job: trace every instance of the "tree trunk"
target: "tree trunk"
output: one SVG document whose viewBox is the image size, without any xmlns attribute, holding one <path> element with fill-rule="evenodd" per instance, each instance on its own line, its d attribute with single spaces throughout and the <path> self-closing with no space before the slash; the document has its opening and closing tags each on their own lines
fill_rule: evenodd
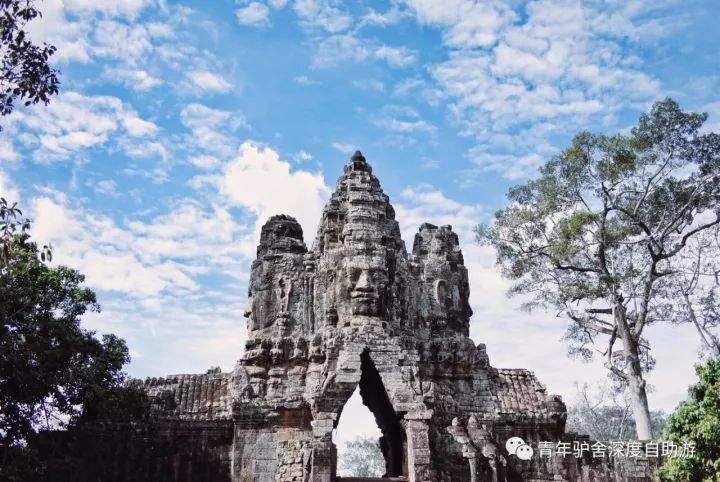
<svg viewBox="0 0 720 482">
<path fill-rule="evenodd" d="M 642 367 L 640 362 L 638 342 L 629 327 L 625 316 L 624 307 L 620 302 L 615 306 L 615 320 L 618 331 L 622 341 L 625 358 L 627 362 L 625 373 L 629 385 L 637 436 L 638 440 L 650 440 L 652 436 L 650 413 L 647 397 L 646 384 L 643 376 Z"/>
</svg>

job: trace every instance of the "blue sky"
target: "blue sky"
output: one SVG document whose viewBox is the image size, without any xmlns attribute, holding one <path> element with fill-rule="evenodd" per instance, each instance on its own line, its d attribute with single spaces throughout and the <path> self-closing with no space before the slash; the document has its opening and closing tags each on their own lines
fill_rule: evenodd
<svg viewBox="0 0 720 482">
<path fill-rule="evenodd" d="M 302 222 L 307 244 L 312 242 L 319 213 L 352 150 L 362 149 L 394 203 L 407 245 L 422 221 L 452 224 L 461 237 L 471 274 L 474 340 L 486 343 L 495 366 L 533 368 L 552 391 L 573 399 L 575 381 L 602 379 L 602 368 L 565 359 L 564 321 L 549 313 L 521 314 L 518 301 L 504 299 L 506 284 L 494 270 L 492 251 L 473 245 L 471 228 L 502 205 L 507 187 L 532 177 L 541 163 L 562 148 L 579 129 L 607 132 L 626 130 L 653 101 L 672 95 L 687 109 L 709 112 L 708 129 L 720 128 L 720 4 L 714 1 L 642 0 L 471 1 L 467 0 L 345 3 L 328 0 L 211 1 L 113 0 L 44 0 L 44 18 L 32 27 L 33 38 L 55 43 L 63 91 L 48 107 L 36 106 L 2 119 L 5 129 L 0 136 L 0 193 L 20 201 L 35 220 L 34 237 L 54 244 L 57 262 L 79 267 L 97 292 L 104 312 L 86 318 L 89 328 L 117 333 L 127 340 L 134 358 L 128 369 L 134 377 L 202 371 L 215 364 L 229 370 L 241 353 L 245 333 L 242 315 L 249 267 L 262 221 L 276 212 L 292 214 Z M 662 329 L 649 336 L 655 341 L 658 366 L 650 381 L 657 387 L 651 398 L 653 408 L 671 409 L 685 395 L 698 345 L 689 329 Z"/>
</svg>

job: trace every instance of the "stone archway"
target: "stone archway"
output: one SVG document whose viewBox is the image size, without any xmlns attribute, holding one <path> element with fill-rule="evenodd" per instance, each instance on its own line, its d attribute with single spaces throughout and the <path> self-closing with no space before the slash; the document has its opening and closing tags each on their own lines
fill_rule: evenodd
<svg viewBox="0 0 720 482">
<path fill-rule="evenodd" d="M 407 446 L 405 434 L 401 421 L 403 415 L 398 415 L 393 407 L 379 373 L 370 355 L 370 350 L 366 348 L 361 355 L 361 376 L 359 384 L 360 394 L 363 402 L 375 417 L 376 423 L 382 434 L 379 442 L 385 461 L 385 477 L 394 477 L 407 475 Z"/>
</svg>

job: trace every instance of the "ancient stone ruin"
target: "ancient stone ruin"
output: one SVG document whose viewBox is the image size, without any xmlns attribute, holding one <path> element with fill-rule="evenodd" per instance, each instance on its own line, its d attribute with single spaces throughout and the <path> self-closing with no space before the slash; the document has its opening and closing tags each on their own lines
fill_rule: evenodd
<svg viewBox="0 0 720 482">
<path fill-rule="evenodd" d="M 470 314 L 468 276 L 457 236 L 450 226 L 421 225 L 415 237 L 411 253 L 407 253 L 391 204 L 363 155 L 354 153 L 325 208 L 313 246 L 308 250 L 299 222 L 285 215 L 274 216 L 264 224 L 250 278 L 245 351 L 231 374 L 213 370 L 201 375 L 176 375 L 139 382 L 152 399 L 153 421 L 132 426 L 108 423 L 94 427 L 88 437 L 102 440 L 95 457 L 112 461 L 105 480 L 135 480 L 140 473 L 149 480 L 198 480 L 335 482 L 337 452 L 331 437 L 344 406 L 358 385 L 363 402 L 371 410 L 383 435 L 380 441 L 388 476 L 413 482 L 531 480 L 624 480 L 630 476 L 645 477 L 645 466 L 618 469 L 583 459 L 550 457 L 522 460 L 504 450 L 507 438 L 521 436 L 529 445 L 564 439 L 566 408 L 558 396 L 550 395 L 532 372 L 522 369 L 498 369 L 491 366 L 484 344 L 476 345 L 469 337 Z"/>
</svg>

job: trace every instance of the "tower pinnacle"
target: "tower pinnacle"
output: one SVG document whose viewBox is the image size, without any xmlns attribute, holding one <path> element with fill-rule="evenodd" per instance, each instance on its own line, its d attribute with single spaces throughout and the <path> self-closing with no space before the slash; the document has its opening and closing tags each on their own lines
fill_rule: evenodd
<svg viewBox="0 0 720 482">
<path fill-rule="evenodd" d="M 372 173 L 372 169 L 360 151 L 356 150 L 352 156 L 349 163 L 345 168 L 345 172 L 354 171 L 362 171 Z"/>
</svg>

